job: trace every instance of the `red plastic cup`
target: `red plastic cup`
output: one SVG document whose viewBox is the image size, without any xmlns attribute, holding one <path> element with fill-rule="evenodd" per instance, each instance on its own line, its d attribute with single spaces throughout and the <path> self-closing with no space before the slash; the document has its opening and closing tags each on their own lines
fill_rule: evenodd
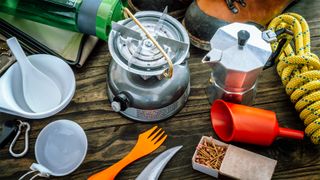
<svg viewBox="0 0 320 180">
<path fill-rule="evenodd" d="M 240 142 L 253 144 L 267 146 L 272 144 L 276 137 L 283 137 L 297 139 L 304 139 L 304 132 L 302 131 L 279 127 L 275 113 L 271 111 L 237 104 L 229 103 L 222 100 L 216 100 L 213 104 L 211 108 L 211 117 L 212 125 L 215 131 L 219 138 L 226 142 Z"/>
</svg>

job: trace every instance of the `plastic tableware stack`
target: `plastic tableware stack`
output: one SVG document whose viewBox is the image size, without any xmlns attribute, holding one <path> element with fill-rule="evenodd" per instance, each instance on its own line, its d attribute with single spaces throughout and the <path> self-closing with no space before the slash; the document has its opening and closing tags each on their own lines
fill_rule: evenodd
<svg viewBox="0 0 320 180">
<path fill-rule="evenodd" d="M 26 100 L 23 81 L 24 79 L 22 71 L 18 63 L 13 64 L 3 75 L 0 79 L 0 111 L 5 113 L 33 119 L 38 119 L 48 117 L 53 115 L 57 113 L 67 106 L 71 100 L 74 94 L 76 85 L 75 80 L 74 74 L 72 70 L 69 65 L 59 58 L 54 56 L 43 54 L 39 54 L 37 55 L 32 55 L 27 57 L 31 64 L 33 66 L 51 80 L 52 80 L 55 85 L 60 92 L 61 97 L 56 105 L 44 110 L 40 111 L 33 111 L 30 106 Z M 39 101 L 43 103 L 47 103 L 48 102 L 39 100 L 35 99 L 35 101 Z M 45 91 L 48 96 L 52 96 L 50 92 Z M 38 92 L 41 87 L 34 87 Z M 44 106 L 47 104 L 43 104 Z"/>
<path fill-rule="evenodd" d="M 69 120 L 57 120 L 47 125 L 40 133 L 37 138 L 35 146 L 35 154 L 37 162 L 32 164 L 30 168 L 31 170 L 22 176 L 20 179 L 24 178 L 30 174 L 38 172 L 31 179 L 35 178 L 37 176 L 45 177 L 54 176 L 64 176 L 69 174 L 76 170 L 80 166 L 83 161 L 85 157 L 87 152 L 88 144 L 87 138 L 85 133 L 81 126 L 74 122 Z"/>
</svg>

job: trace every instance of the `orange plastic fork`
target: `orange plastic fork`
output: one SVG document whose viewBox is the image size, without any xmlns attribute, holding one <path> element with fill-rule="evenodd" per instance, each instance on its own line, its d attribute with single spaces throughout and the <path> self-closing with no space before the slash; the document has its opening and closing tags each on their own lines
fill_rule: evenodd
<svg viewBox="0 0 320 180">
<path fill-rule="evenodd" d="M 139 135 L 137 143 L 127 156 L 126 156 L 121 160 L 115 164 L 108 168 L 100 172 L 95 174 L 88 178 L 90 180 L 113 180 L 121 170 L 134 161 L 144 156 L 149 154 L 155 150 L 166 140 L 167 136 L 168 135 L 164 135 L 164 132 L 160 127 L 156 132 L 157 126 L 154 126 L 154 127 L 147 131 Z"/>
</svg>

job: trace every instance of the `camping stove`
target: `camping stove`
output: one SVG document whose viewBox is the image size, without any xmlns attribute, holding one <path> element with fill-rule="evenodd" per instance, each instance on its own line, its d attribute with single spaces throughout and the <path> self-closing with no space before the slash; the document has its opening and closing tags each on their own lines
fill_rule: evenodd
<svg viewBox="0 0 320 180">
<path fill-rule="evenodd" d="M 150 11 L 143 11 L 135 14 L 135 17 L 157 42 L 172 61 L 173 66 L 169 66 L 168 61 L 162 53 L 146 35 L 144 31 L 131 19 L 126 19 L 122 21 L 112 24 L 112 30 L 108 39 L 109 50 L 113 59 L 110 63 L 109 67 L 108 82 L 108 96 L 113 110 L 131 119 L 144 122 L 152 122 L 166 119 L 175 114 L 183 107 L 187 100 L 190 90 L 190 74 L 187 61 L 189 54 L 189 39 L 187 33 L 181 24 L 175 19 L 165 13 Z M 170 69 L 173 73 L 168 76 Z"/>
</svg>

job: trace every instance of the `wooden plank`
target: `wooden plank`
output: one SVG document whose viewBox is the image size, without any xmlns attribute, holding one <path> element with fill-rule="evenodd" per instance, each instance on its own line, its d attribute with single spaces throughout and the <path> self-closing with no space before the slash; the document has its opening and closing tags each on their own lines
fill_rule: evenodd
<svg viewBox="0 0 320 180">
<path fill-rule="evenodd" d="M 34 147 L 37 135 L 46 124 L 58 119 L 70 119 L 80 124 L 84 129 L 88 137 L 89 143 L 88 153 L 84 162 L 75 172 L 68 176 L 56 179 L 84 179 L 93 173 L 101 170 L 115 163 L 128 153 L 135 144 L 138 134 L 150 128 L 152 124 L 137 123 L 129 120 L 112 111 L 106 95 L 106 75 L 111 57 L 104 42 L 100 42 L 88 61 L 82 69 L 74 69 L 77 81 L 77 91 L 70 105 L 60 113 L 50 118 L 32 121 L 32 130 L 30 136 L 30 152 L 22 159 L 13 159 L 8 152 L 8 145 L 0 151 L 0 179 L 16 179 L 28 170 L 31 163 L 35 162 Z M 191 74 L 191 92 L 188 102 L 181 112 L 169 120 L 157 123 L 166 130 L 169 137 L 165 143 L 155 152 L 132 164 L 121 172 L 117 179 L 134 179 L 150 161 L 163 151 L 168 148 L 182 144 L 184 146 L 167 166 L 162 174 L 161 179 L 210 179 L 210 177 L 191 169 L 191 158 L 196 146 L 202 135 L 212 136 L 217 138 L 212 129 L 209 115 L 210 107 L 205 89 L 207 85 L 210 69 L 205 65 L 201 64 L 201 58 L 207 53 L 192 47 L 189 62 Z M 278 160 L 278 164 L 273 178 L 278 179 L 292 178 L 301 179 L 320 179 L 320 147 L 313 145 L 308 138 L 302 141 L 279 139 L 269 148 L 233 143 L 238 146 Z M 304 130 L 304 126 L 285 92 L 274 67 L 263 72 L 259 81 L 256 101 L 254 106 L 275 111 L 281 126 Z M 305 0 L 296 4 L 290 10 L 303 14 L 308 19 L 312 37 L 312 49 L 316 54 L 320 53 L 320 1 Z M 16 147 L 17 151 L 24 149 L 20 138 Z M 0 114 L 0 120 L 13 118 Z"/>
</svg>

